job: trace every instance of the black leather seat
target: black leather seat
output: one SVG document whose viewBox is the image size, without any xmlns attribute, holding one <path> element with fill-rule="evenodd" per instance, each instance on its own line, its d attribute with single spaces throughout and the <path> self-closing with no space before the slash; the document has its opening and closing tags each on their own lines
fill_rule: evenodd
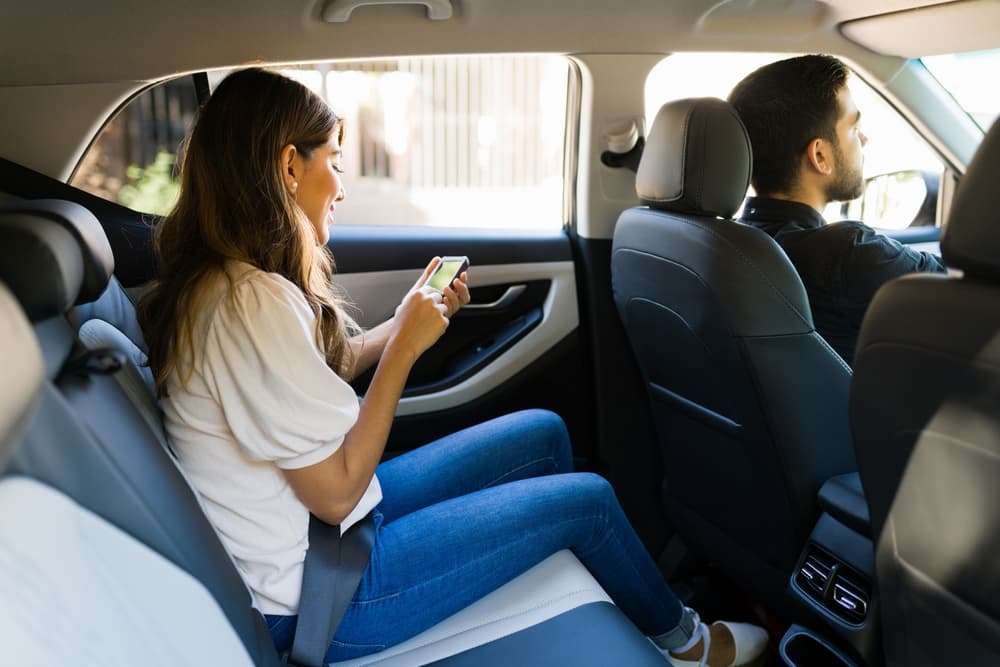
<svg viewBox="0 0 1000 667">
<path fill-rule="evenodd" d="M 636 189 L 645 206 L 628 209 L 619 217 L 613 239 L 612 274 L 614 297 L 647 388 L 665 467 L 665 505 L 681 537 L 764 598 L 778 600 L 818 513 L 817 490 L 829 476 L 855 470 L 847 413 L 850 369 L 814 330 L 804 286 L 783 251 L 765 233 L 732 220 L 750 184 L 751 156 L 749 138 L 733 107 L 718 99 L 690 99 L 668 103 L 657 113 L 637 174 Z"/>
<path fill-rule="evenodd" d="M 940 245 L 947 266 L 963 270 L 964 276 L 912 275 L 890 282 L 875 295 L 859 334 L 851 399 L 851 412 L 859 469 L 869 501 L 873 534 L 876 539 L 876 574 L 881 596 L 885 652 L 890 665 L 1000 665 L 1000 453 L 1000 187 L 1000 125 L 994 123 L 960 183 Z"/>
</svg>

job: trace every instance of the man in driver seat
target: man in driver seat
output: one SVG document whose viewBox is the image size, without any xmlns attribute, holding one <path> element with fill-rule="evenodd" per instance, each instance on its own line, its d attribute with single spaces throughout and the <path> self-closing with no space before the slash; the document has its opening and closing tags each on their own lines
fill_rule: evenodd
<svg viewBox="0 0 1000 667">
<path fill-rule="evenodd" d="M 841 221 L 827 224 L 821 213 L 828 203 L 855 199 L 863 193 L 863 149 L 868 140 L 860 127 L 860 114 L 846 84 L 850 71 L 842 61 L 827 55 L 806 55 L 769 64 L 751 73 L 734 88 L 729 97 L 748 130 L 753 154 L 752 184 L 757 195 L 746 200 L 742 221 L 771 235 L 784 250 L 799 273 L 807 292 L 816 329 L 847 363 L 851 365 L 861 321 L 874 294 L 883 283 L 910 272 L 946 272 L 939 256 L 914 250 L 858 221 Z"/>
</svg>

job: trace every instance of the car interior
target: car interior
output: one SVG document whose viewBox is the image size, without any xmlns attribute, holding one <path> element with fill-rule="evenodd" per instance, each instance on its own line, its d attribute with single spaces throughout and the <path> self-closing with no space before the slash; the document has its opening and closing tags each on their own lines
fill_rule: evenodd
<svg viewBox="0 0 1000 667">
<path fill-rule="evenodd" d="M 329 232 L 337 283 L 365 328 L 386 320 L 432 256 L 468 256 L 472 300 L 414 368 L 396 413 L 385 456 L 393 457 L 451 432 L 518 409 L 549 408 L 568 424 L 576 468 L 606 476 L 641 539 L 678 595 L 704 616 L 757 622 L 771 633 L 767 666 L 1000 665 L 995 477 L 1000 450 L 998 317 L 1000 96 L 984 77 L 1000 63 L 1000 5 L 990 0 L 756 0 L 558 0 L 311 0 L 148 4 L 58 2 L 5 8 L 0 84 L 0 627 L 10 664 L 296 665 L 276 650 L 260 611 L 169 446 L 134 304 L 157 272 L 152 233 L 176 192 L 176 173 L 190 121 L 226 73 L 247 66 L 270 66 L 313 87 L 345 118 L 346 200 Z M 760 64 L 802 53 L 834 54 L 849 65 L 870 136 L 863 197 L 823 213 L 830 220 L 858 218 L 905 244 L 942 255 L 950 274 L 907 276 L 884 285 L 868 309 L 851 366 L 816 332 L 803 283 L 779 244 L 738 219 L 752 173 L 751 139 L 726 97 L 733 84 Z M 664 659 L 572 553 L 564 549 L 445 621 L 398 645 L 339 665 L 656 665 Z M 371 373 L 351 383 L 363 397 Z"/>
</svg>

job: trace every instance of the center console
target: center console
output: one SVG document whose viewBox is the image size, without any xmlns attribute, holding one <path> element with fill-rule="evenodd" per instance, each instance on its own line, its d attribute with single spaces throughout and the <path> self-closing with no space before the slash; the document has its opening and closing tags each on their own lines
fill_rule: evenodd
<svg viewBox="0 0 1000 667">
<path fill-rule="evenodd" d="M 855 473 L 832 478 L 820 489 L 819 502 L 823 511 L 804 548 L 790 581 L 792 596 L 806 611 L 802 625 L 794 625 L 787 631 L 780 644 L 780 655 L 788 667 L 880 667 L 883 663 L 879 633 L 878 602 L 873 585 L 875 577 L 874 553 L 867 506 L 859 476 Z"/>
</svg>

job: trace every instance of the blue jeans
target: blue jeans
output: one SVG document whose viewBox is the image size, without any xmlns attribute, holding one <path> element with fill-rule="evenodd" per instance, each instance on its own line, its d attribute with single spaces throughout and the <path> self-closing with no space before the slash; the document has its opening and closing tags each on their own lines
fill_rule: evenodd
<svg viewBox="0 0 1000 667">
<path fill-rule="evenodd" d="M 571 549 L 621 609 L 646 635 L 677 635 L 684 611 L 625 517 L 609 484 L 599 475 L 572 472 L 571 448 L 565 426 L 557 415 L 538 409 L 509 414 L 451 435 L 381 464 L 377 472 L 385 495 L 375 511 L 376 540 L 369 564 L 326 655 L 327 661 L 346 660 L 379 651 L 414 636 L 483 597 L 561 549 Z M 267 616 L 268 625 L 279 652 L 291 647 L 296 616 Z M 666 646 L 682 645 L 691 632 L 686 629 Z"/>
</svg>

